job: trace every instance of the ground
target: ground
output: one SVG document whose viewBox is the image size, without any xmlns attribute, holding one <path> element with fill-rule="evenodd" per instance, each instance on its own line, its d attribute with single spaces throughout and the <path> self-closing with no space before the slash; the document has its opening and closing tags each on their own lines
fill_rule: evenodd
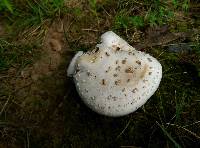
<svg viewBox="0 0 200 148">
<path fill-rule="evenodd" d="M 0 113 L 0 147 L 18 148 L 25 147 L 109 147 L 130 147 L 134 148 L 141 147 L 199 147 L 200 143 L 200 74 L 199 15 L 199 4 L 192 0 L 186 12 L 176 7 L 174 11 L 174 16 L 167 20 L 163 19 L 166 16 L 170 15 L 163 10 L 164 15 L 160 18 L 155 13 L 156 19 L 149 13 L 153 12 L 150 8 L 157 4 L 153 0 L 151 4 L 140 1 L 133 2 L 126 0 L 121 1 L 85 0 L 80 1 L 66 1 L 56 13 L 48 15 L 41 10 L 40 16 L 44 15 L 43 19 L 40 23 L 33 25 L 32 23 L 23 25 L 28 19 L 21 20 L 4 8 L 3 15 L 0 22 Z M 118 34 L 139 50 L 146 52 L 158 59 L 163 67 L 163 76 L 160 86 L 156 92 L 145 105 L 132 114 L 122 117 L 116 118 L 106 117 L 95 113 L 86 107 L 78 95 L 74 85 L 72 79 L 68 78 L 66 73 L 68 65 L 71 59 L 78 50 L 88 51 L 94 48 L 99 39 L 100 35 L 108 30 L 112 30 Z M 29 15 L 29 9 L 36 11 L 37 4 L 43 8 L 42 1 L 35 1 L 39 2 L 27 5 L 32 7 L 25 11 Z M 16 9 L 25 8 L 24 4 L 16 4 Z M 171 3 L 167 4 L 166 10 L 172 8 Z M 134 14 L 142 17 L 132 17 Z M 13 11 L 15 11 L 15 6 L 13 3 Z M 32 12 L 31 15 L 38 16 Z M 18 19 L 21 21 L 18 25 Z"/>
</svg>

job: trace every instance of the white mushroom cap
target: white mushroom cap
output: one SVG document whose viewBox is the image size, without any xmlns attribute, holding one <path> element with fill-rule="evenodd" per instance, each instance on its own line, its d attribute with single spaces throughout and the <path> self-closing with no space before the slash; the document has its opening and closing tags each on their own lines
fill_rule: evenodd
<svg viewBox="0 0 200 148">
<path fill-rule="evenodd" d="M 112 31 L 108 31 L 101 36 L 101 40 L 102 44 L 108 48 L 115 49 L 113 50 L 118 49 L 126 51 L 131 51 L 136 49 L 134 48 L 128 44 L 128 43 L 113 32 Z"/>
<path fill-rule="evenodd" d="M 94 50 L 81 55 L 82 56 L 76 56 L 76 62 L 72 61 L 75 68 L 70 72 L 74 71 L 73 75 L 75 84 L 78 92 L 80 96 L 86 105 L 94 111 L 100 114 L 116 117 L 126 115 L 136 110 L 144 104 L 154 93 L 157 89 L 159 85 L 162 75 L 162 68 L 160 63 L 153 57 L 148 54 L 138 51 L 133 48 L 129 44 L 114 33 L 110 31 L 103 34 L 101 38 L 102 43 L 97 45 L 97 49 Z"/>
</svg>

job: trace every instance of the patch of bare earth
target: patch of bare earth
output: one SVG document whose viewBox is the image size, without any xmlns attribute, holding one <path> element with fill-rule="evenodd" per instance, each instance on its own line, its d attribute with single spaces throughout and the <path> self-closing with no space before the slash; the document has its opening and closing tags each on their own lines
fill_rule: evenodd
<svg viewBox="0 0 200 148">
<path fill-rule="evenodd" d="M 33 65 L 28 66 L 23 69 L 18 70 L 14 67 L 10 68 L 7 73 L 7 80 L 4 80 L 4 87 L 10 94 L 10 98 L 7 99 L 7 103 L 3 104 L 4 109 L 4 113 L 7 115 L 5 120 L 10 121 L 14 126 L 14 130 L 11 125 L 6 125 L 7 127 L 6 135 L 2 135 L 4 140 L 7 138 L 9 147 L 10 143 L 14 143 L 19 141 L 19 139 L 15 139 L 16 135 L 11 131 L 13 130 L 17 132 L 20 128 L 25 129 L 29 128 L 37 130 L 40 129 L 45 131 L 49 127 L 48 134 L 56 136 L 56 132 L 58 135 L 62 134 L 62 126 L 55 126 L 54 122 L 62 122 L 62 118 L 56 116 L 58 115 L 53 115 L 53 112 L 56 112 L 57 105 L 61 104 L 66 88 L 62 85 L 64 85 L 66 77 L 65 73 L 67 66 L 67 64 L 70 58 L 65 54 L 69 48 L 66 44 L 62 27 L 62 21 L 58 21 L 49 28 L 44 40 L 44 45 L 41 50 L 41 55 L 40 59 L 36 61 Z M 47 122 L 41 122 L 50 117 L 47 116 L 52 116 L 54 121 L 47 120 Z M 63 64 L 62 70 L 59 69 L 59 66 Z M 51 109 L 52 114 L 48 115 Z M 52 107 L 56 104 L 55 108 Z M 41 128 L 42 125 L 45 128 Z"/>
<path fill-rule="evenodd" d="M 58 143 L 63 138 L 64 132 L 65 127 L 64 122 L 65 118 L 63 114 L 66 110 L 66 106 L 69 106 L 67 112 L 75 112 L 70 109 L 70 101 L 63 105 L 68 94 L 71 91 L 72 83 L 67 79 L 66 74 L 67 67 L 72 57 L 77 49 L 83 50 L 80 48 L 88 49 L 92 47 L 96 44 L 99 35 L 103 31 L 98 29 L 99 24 L 95 23 L 91 17 L 86 17 L 82 16 L 78 19 L 76 19 L 72 16 L 68 15 L 61 20 L 55 20 L 53 24 L 49 28 L 44 39 L 43 46 L 40 51 L 41 53 L 40 58 L 31 65 L 27 66 L 22 69 L 18 69 L 12 66 L 6 73 L 8 79 L 4 79 L 4 87 L 8 94 L 9 98 L 5 98 L 5 103 L 1 105 L 4 109 L 3 111 L 6 115 L 5 120 L 13 125 L 8 125 L 6 122 L 6 134 L 8 135 L 1 138 L 8 142 L 7 147 L 12 143 L 16 145 L 19 143 L 20 145 L 28 142 L 26 138 L 27 131 L 31 131 L 30 136 L 37 136 L 32 141 L 33 143 L 39 139 L 45 138 L 46 139 L 54 137 L 59 138 Z M 25 131 L 23 139 L 17 139 L 22 135 L 17 136 L 17 133 L 22 131 L 21 130 Z M 101 22 L 103 25 L 102 29 L 104 29 L 110 25 L 109 21 L 106 22 Z M 42 143 L 47 146 L 49 145 L 48 140 L 47 143 Z M 94 23 L 87 23 L 92 22 Z"/>
</svg>

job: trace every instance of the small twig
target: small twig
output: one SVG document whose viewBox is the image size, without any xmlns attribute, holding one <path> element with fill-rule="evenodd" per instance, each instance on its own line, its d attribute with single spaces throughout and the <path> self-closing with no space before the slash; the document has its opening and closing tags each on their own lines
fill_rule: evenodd
<svg viewBox="0 0 200 148">
<path fill-rule="evenodd" d="M 93 41 L 89 41 L 91 42 L 83 42 L 86 44 L 95 44 L 97 42 Z"/>
<path fill-rule="evenodd" d="M 164 127 L 164 124 L 162 118 L 158 109 L 156 105 L 155 107 L 158 114 L 159 119 L 163 127 Z"/>
<path fill-rule="evenodd" d="M 168 123 L 171 124 L 169 123 L 173 121 L 172 120 L 177 116 L 175 114 L 170 120 Z M 165 127 L 168 128 L 169 124 L 168 126 Z"/>
<path fill-rule="evenodd" d="M 102 7 L 102 8 L 109 17 L 111 17 L 111 15 L 107 12 L 103 6 Z"/>
<path fill-rule="evenodd" d="M 200 140 L 200 136 L 193 132 L 185 128 L 185 127 L 174 124 L 166 123 L 168 125 L 177 127 L 179 129 L 183 129 L 184 130 L 195 137 Z M 200 122 L 200 121 L 199 120 L 199 122 Z"/>
<path fill-rule="evenodd" d="M 164 71 L 163 70 L 163 74 L 164 74 L 173 68 L 174 67 L 170 67 Z"/>
<path fill-rule="evenodd" d="M 7 106 L 8 103 L 10 99 L 10 97 L 8 97 L 7 101 L 5 103 L 0 112 L 0 117 Z"/>
<path fill-rule="evenodd" d="M 164 51 L 160 53 L 157 57 L 158 58 L 164 53 L 166 52 Z"/>
<path fill-rule="evenodd" d="M 68 45 L 69 45 L 70 49 L 72 49 L 72 46 L 69 40 L 68 41 L 67 32 L 69 28 L 68 28 L 66 31 L 64 26 L 63 24 L 63 29 L 65 38 Z"/>
<path fill-rule="evenodd" d="M 130 119 L 123 130 L 122 131 L 117 137 L 116 139 L 118 139 L 125 131 L 128 127 L 131 121 L 131 119 Z"/>
<path fill-rule="evenodd" d="M 5 76 L 0 76 L 0 79 L 4 78 L 8 78 L 11 77 L 7 75 Z"/>
<path fill-rule="evenodd" d="M 99 32 L 99 30 L 89 28 L 85 28 L 85 30 L 83 27 L 82 31 L 88 31 Z"/>
<path fill-rule="evenodd" d="M 198 121 L 194 122 L 194 123 L 183 126 L 184 127 L 193 126 L 191 125 L 199 124 L 200 122 L 200 121 Z"/>
<path fill-rule="evenodd" d="M 163 47 L 168 46 L 181 45 L 187 45 L 191 47 L 197 46 L 195 45 L 184 43 L 176 43 L 174 44 L 164 44 L 160 46 L 165 46 Z"/>
<path fill-rule="evenodd" d="M 141 3 L 135 0 L 132 1 L 135 2 L 137 4 L 143 5 L 143 3 Z"/>
<path fill-rule="evenodd" d="M 68 32 L 74 22 L 75 21 L 71 21 L 71 22 L 68 27 L 66 31 Z M 63 28 L 64 30 L 64 26 L 63 24 Z"/>
<path fill-rule="evenodd" d="M 172 136 L 164 129 L 165 128 L 161 125 L 156 121 L 156 123 L 162 130 L 165 135 L 174 143 L 175 147 L 180 148 L 182 147 L 172 138 Z"/>
</svg>

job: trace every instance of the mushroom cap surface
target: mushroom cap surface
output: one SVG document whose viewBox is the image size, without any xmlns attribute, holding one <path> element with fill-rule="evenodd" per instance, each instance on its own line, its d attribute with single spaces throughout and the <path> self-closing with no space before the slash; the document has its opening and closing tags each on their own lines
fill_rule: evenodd
<svg viewBox="0 0 200 148">
<path fill-rule="evenodd" d="M 125 41 L 111 31 L 108 31 L 101 36 L 101 44 L 97 44 L 96 49 L 76 57 L 76 62 L 73 62 L 74 67 L 74 71 L 73 76 L 76 88 L 80 96 L 85 104 L 94 111 L 100 114 L 108 116 L 116 117 L 126 115 L 132 113 L 140 107 L 152 96 L 159 86 L 162 75 L 162 67 L 160 63 L 153 57 L 140 51 L 136 50 Z"/>
</svg>

